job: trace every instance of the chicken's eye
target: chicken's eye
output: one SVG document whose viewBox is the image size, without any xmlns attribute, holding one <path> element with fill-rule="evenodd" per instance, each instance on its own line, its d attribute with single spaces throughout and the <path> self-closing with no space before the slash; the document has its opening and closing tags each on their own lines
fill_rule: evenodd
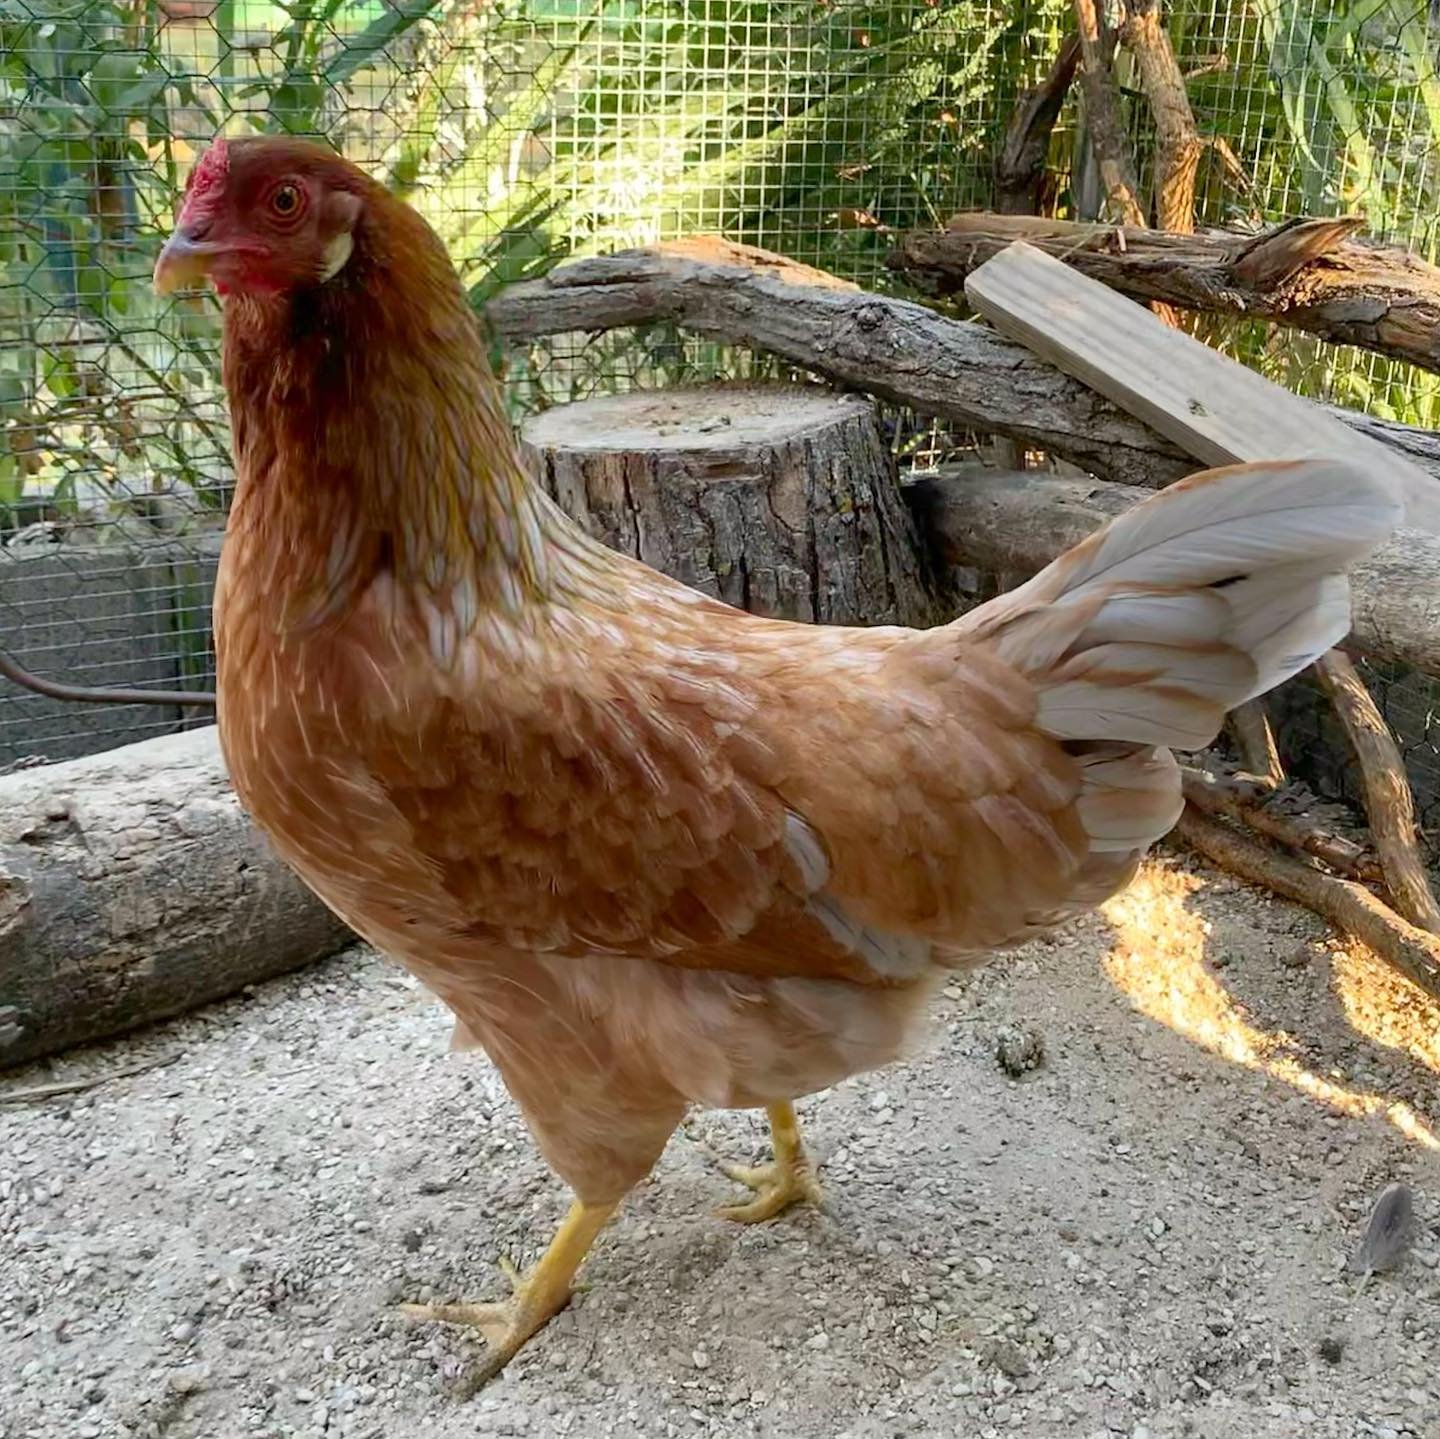
<svg viewBox="0 0 1440 1439">
<path fill-rule="evenodd" d="M 301 196 L 298 187 L 292 184 L 283 184 L 274 191 L 270 202 L 272 210 L 281 217 L 290 217 L 300 208 Z"/>
</svg>

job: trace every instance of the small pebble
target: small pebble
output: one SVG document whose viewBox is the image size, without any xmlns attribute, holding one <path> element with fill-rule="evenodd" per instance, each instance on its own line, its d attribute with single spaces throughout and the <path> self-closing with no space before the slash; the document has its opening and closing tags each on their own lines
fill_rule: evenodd
<svg viewBox="0 0 1440 1439">
<path fill-rule="evenodd" d="M 1043 1060 L 1045 1051 L 1043 1038 L 1039 1031 L 1030 1025 L 1010 1024 L 1001 1028 L 997 1033 L 995 1043 L 995 1057 L 1001 1069 L 1015 1079 L 1038 1067 Z"/>
</svg>

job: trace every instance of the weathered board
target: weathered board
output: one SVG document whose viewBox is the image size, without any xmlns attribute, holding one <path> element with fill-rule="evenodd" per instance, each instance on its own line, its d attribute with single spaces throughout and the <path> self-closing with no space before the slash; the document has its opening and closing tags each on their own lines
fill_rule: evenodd
<svg viewBox="0 0 1440 1439">
<path fill-rule="evenodd" d="M 964 284 L 968 300 L 996 329 L 1147 423 L 1166 438 L 1210 465 L 1311 456 L 1345 457 L 1371 471 L 1391 474 L 1406 500 L 1406 526 L 1440 534 L 1440 482 L 1390 450 L 1362 436 L 1320 408 L 1157 319 L 1149 311 L 1028 244 L 1018 241 L 973 271 Z"/>
</svg>

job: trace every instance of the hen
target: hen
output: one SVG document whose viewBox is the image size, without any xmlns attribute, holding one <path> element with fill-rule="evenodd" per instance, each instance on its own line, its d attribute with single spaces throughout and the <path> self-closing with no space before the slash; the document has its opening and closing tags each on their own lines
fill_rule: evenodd
<svg viewBox="0 0 1440 1439">
<path fill-rule="evenodd" d="M 482 1328 L 492 1374 L 565 1303 L 584 1253 L 628 1190 L 648 1172 L 689 1104 L 767 1108 L 775 1162 L 734 1175 L 756 1192 L 731 1218 L 761 1220 L 818 1191 L 790 1102 L 895 1058 L 944 972 L 1036 934 L 1114 894 L 1182 809 L 1171 752 L 1211 742 L 1228 709 L 1289 677 L 1345 635 L 1350 612 L 1345 569 L 1391 533 L 1401 509 L 1386 484 L 1335 462 L 1256 465 L 1194 476 L 1143 503 L 1014 591 L 937 630 L 820 628 L 756 618 L 707 598 L 587 538 L 532 482 L 520 462 L 474 318 L 442 244 L 422 218 L 349 163 L 307 142 L 258 138 L 215 143 L 198 162 L 154 279 L 162 292 L 209 277 L 224 296 L 224 363 L 238 479 L 215 601 L 222 744 L 240 800 L 290 863 L 355 930 L 409 968 L 455 1012 L 457 1038 L 490 1054 L 574 1205 L 540 1262 L 503 1304 L 441 1305 L 411 1311 Z"/>
</svg>

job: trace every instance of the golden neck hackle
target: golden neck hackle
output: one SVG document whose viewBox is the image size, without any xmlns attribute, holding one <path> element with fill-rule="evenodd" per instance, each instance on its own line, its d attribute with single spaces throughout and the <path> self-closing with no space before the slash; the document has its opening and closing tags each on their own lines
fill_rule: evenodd
<svg viewBox="0 0 1440 1439">
<path fill-rule="evenodd" d="M 449 611 L 462 632 L 485 610 L 498 610 L 515 619 L 562 591 L 574 592 L 598 581 L 607 565 L 526 474 L 473 315 L 440 243 L 414 214 L 395 204 L 358 234 L 353 262 L 336 282 L 299 295 L 264 298 L 236 296 L 227 300 L 224 363 L 238 476 L 231 540 L 263 555 L 272 596 L 283 602 L 286 628 L 320 626 L 342 615 L 379 575 L 393 575 L 395 592 Z"/>
</svg>

